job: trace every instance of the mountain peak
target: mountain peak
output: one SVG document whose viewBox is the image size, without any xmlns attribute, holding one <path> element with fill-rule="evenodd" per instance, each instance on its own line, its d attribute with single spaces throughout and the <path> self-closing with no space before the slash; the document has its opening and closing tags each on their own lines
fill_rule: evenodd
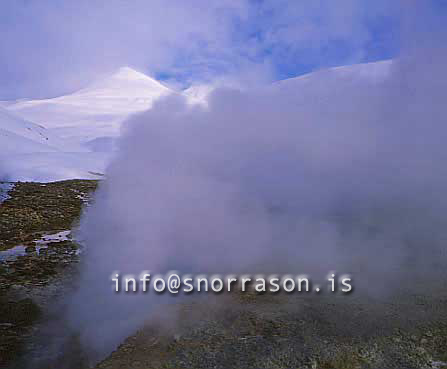
<svg viewBox="0 0 447 369">
<path fill-rule="evenodd" d="M 143 73 L 126 66 L 120 68 L 113 73 L 106 77 L 98 80 L 94 82 L 87 87 L 74 94 L 88 94 L 113 95 L 126 96 L 130 98 L 134 97 L 138 97 L 142 98 L 147 97 L 155 97 L 164 94 L 171 93 L 172 91 L 161 83 Z"/>
<path fill-rule="evenodd" d="M 65 132 L 64 137 L 76 138 L 77 142 L 86 142 L 95 138 L 105 136 L 109 137 L 118 135 L 121 123 L 131 114 L 149 109 L 155 100 L 174 92 L 154 79 L 129 67 L 123 67 L 105 77 L 99 79 L 84 88 L 73 93 L 55 98 L 42 100 L 28 100 L 11 105 L 9 109 L 24 118 L 43 125 L 48 128 L 56 128 Z"/>
<path fill-rule="evenodd" d="M 124 79 L 128 80 L 132 80 L 149 79 L 153 80 L 152 78 L 148 76 L 129 67 L 125 66 L 120 68 L 114 73 L 111 76 L 111 78 Z"/>
</svg>

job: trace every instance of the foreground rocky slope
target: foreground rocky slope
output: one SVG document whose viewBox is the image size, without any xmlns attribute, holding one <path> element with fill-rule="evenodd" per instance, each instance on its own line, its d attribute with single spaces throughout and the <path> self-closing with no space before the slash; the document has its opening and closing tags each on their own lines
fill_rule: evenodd
<svg viewBox="0 0 447 369">
<path fill-rule="evenodd" d="M 313 297 L 270 295 L 236 295 L 227 301 L 221 295 L 212 303 L 197 302 L 183 304 L 170 314 L 164 313 L 148 322 L 146 327 L 128 339 L 107 359 L 98 365 L 96 369 L 203 368 L 313 368 L 317 369 L 392 368 L 408 369 L 413 368 L 447 368 L 447 294 L 444 289 L 444 295 L 436 297 L 425 295 L 397 295 L 384 301 L 357 297 Z"/>
<path fill-rule="evenodd" d="M 89 194 L 98 186 L 96 181 L 76 180 L 44 184 L 38 183 L 15 183 L 8 197 L 0 206 L 0 367 L 14 367 L 17 361 L 30 346 L 36 327 L 54 301 L 68 287 L 64 280 L 76 273 L 75 266 L 78 260 L 78 244 L 71 239 L 71 228 L 79 218 L 83 204 L 89 199 Z"/>
<path fill-rule="evenodd" d="M 447 280 L 443 274 L 430 285 L 419 286 L 414 283 L 390 295 L 371 298 L 356 291 L 348 296 L 325 295 L 232 293 L 228 295 L 192 296 L 156 311 L 148 311 L 147 324 L 127 340 L 107 358 L 96 366 L 97 369 L 202 368 L 312 368 L 320 369 L 383 368 L 447 368 Z M 53 332 L 40 329 L 45 321 L 64 326 L 53 314 L 55 303 L 76 285 L 79 246 L 71 237 L 70 229 L 75 225 L 83 206 L 97 185 L 96 181 L 66 181 L 46 184 L 34 183 L 16 183 L 8 198 L 0 206 L 0 268 L 0 368 L 30 368 L 30 357 L 42 357 L 51 351 L 50 342 L 54 339 Z M 83 350 L 78 341 L 72 340 L 58 354 L 57 360 L 38 368 L 79 369 L 87 368 Z"/>
<path fill-rule="evenodd" d="M 19 244 L 33 243 L 44 232 L 53 232 L 70 229 L 73 223 L 80 215 L 82 206 L 91 191 L 95 189 L 98 181 L 76 180 L 47 183 L 17 182 L 9 193 L 10 198 L 1 204 L 0 209 L 0 251 Z"/>
</svg>

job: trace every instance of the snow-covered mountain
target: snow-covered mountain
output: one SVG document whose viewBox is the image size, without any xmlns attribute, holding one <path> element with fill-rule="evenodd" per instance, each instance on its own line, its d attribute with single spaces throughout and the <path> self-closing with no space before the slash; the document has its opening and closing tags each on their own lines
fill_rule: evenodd
<svg viewBox="0 0 447 369">
<path fill-rule="evenodd" d="M 46 181 L 73 178 L 97 178 L 97 173 L 103 173 L 114 148 L 114 139 L 119 135 L 121 123 L 132 114 L 149 109 L 155 100 L 174 92 L 155 80 L 130 68 L 124 67 L 108 77 L 101 79 L 74 93 L 50 99 L 9 101 L 1 102 L 0 115 L 0 179 L 4 177 L 13 180 L 29 180 Z"/>
<path fill-rule="evenodd" d="M 50 99 L 0 102 L 0 144 L 0 179 L 5 176 L 12 180 L 30 180 L 47 181 L 72 178 L 97 178 L 97 173 L 102 173 L 113 151 L 113 141 L 119 135 L 121 123 L 132 114 L 149 109 L 157 98 L 176 93 L 155 80 L 128 67 L 123 67 L 113 74 L 96 82 L 74 93 Z M 392 61 L 379 62 L 332 68 L 277 82 L 267 88 L 291 89 L 294 93 L 311 90 L 320 95 L 326 91 L 360 81 L 375 84 L 385 80 L 391 71 Z M 213 88 L 206 86 L 193 86 L 182 93 L 192 103 L 203 103 Z"/>
<path fill-rule="evenodd" d="M 128 67 L 118 69 L 116 73 L 93 83 L 87 87 L 71 94 L 50 99 L 36 100 L 22 100 L 15 103 L 7 104 L 6 109 L 24 118 L 42 125 L 56 132 L 60 137 L 71 139 L 80 143 L 84 143 L 103 137 L 117 137 L 119 133 L 121 123 L 131 114 L 149 109 L 154 101 L 160 97 L 174 92 L 155 80 Z"/>
</svg>

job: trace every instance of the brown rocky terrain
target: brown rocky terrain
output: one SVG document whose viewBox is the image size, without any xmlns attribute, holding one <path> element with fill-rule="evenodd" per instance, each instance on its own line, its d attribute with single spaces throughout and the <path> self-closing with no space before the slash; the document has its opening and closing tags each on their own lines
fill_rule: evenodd
<svg viewBox="0 0 447 369">
<path fill-rule="evenodd" d="M 0 368 L 12 365 L 23 355 L 26 343 L 32 335 L 36 325 L 45 314 L 46 309 L 63 287 L 60 282 L 65 274 L 72 274 L 76 272 L 74 266 L 79 259 L 78 251 L 79 245 L 71 239 L 70 230 L 80 216 L 83 204 L 89 199 L 89 194 L 97 187 L 97 182 L 75 180 L 44 184 L 38 183 L 16 183 L 9 193 L 9 198 L 0 204 Z"/>
<path fill-rule="evenodd" d="M 375 368 L 447 368 L 447 279 L 443 277 L 429 286 L 414 286 L 411 290 L 401 289 L 390 295 L 374 298 L 362 295 L 356 291 L 347 296 L 323 294 L 318 295 L 237 293 L 180 300 L 157 312 L 149 311 L 146 325 L 120 345 L 111 355 L 96 365 L 96 369 L 181 368 L 305 368 L 328 369 Z M 98 186 L 96 181 L 66 181 L 46 184 L 32 183 L 17 183 L 10 193 L 10 198 L 0 205 L 0 243 L 2 252 L 11 252 L 0 260 L 0 368 L 27 368 L 27 355 L 31 352 L 44 353 L 52 337 L 44 335 L 39 327 L 42 321 L 52 321 L 51 308 L 72 286 L 78 273 L 77 264 L 80 258 L 79 245 L 72 239 L 69 231 L 76 222 L 89 195 Z M 57 361 L 40 368 L 86 369 L 83 353 L 75 336 L 59 354 Z"/>
<path fill-rule="evenodd" d="M 381 301 L 359 298 L 354 295 L 334 297 L 306 297 L 295 295 L 270 295 L 244 294 L 220 301 L 220 296 L 210 303 L 198 302 L 179 304 L 178 311 L 168 314 L 169 318 L 152 318 L 144 328 L 128 339 L 113 353 L 95 368 L 99 369 L 224 368 L 312 368 L 320 369 L 389 368 L 447 368 L 447 291 L 442 296 L 422 295 L 414 296 L 402 295 Z"/>
</svg>

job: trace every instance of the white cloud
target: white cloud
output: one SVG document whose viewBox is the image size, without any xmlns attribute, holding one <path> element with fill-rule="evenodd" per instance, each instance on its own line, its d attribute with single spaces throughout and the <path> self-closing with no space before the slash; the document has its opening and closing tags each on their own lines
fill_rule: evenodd
<svg viewBox="0 0 447 369">
<path fill-rule="evenodd" d="M 0 52 L 0 77 L 3 85 L 0 93 L 4 98 L 16 96 L 22 97 L 54 95 L 77 89 L 97 75 L 128 64 L 149 73 L 165 72 L 189 81 L 208 80 L 225 75 L 238 75 L 254 66 L 269 65 L 274 72 L 279 62 L 288 63 L 288 67 L 301 63 L 319 66 L 331 63 L 332 56 L 327 54 L 327 46 L 334 41 L 341 41 L 350 49 L 341 61 L 359 61 L 370 37 L 369 23 L 378 17 L 391 14 L 389 2 L 381 1 L 371 3 L 352 1 L 230 1 L 199 1 L 189 2 L 174 0 L 168 2 L 159 0 L 143 1 L 98 0 L 69 2 L 57 1 L 21 2 L 8 0 L 0 5 L 4 20 L 0 26 L 3 37 Z"/>
</svg>

